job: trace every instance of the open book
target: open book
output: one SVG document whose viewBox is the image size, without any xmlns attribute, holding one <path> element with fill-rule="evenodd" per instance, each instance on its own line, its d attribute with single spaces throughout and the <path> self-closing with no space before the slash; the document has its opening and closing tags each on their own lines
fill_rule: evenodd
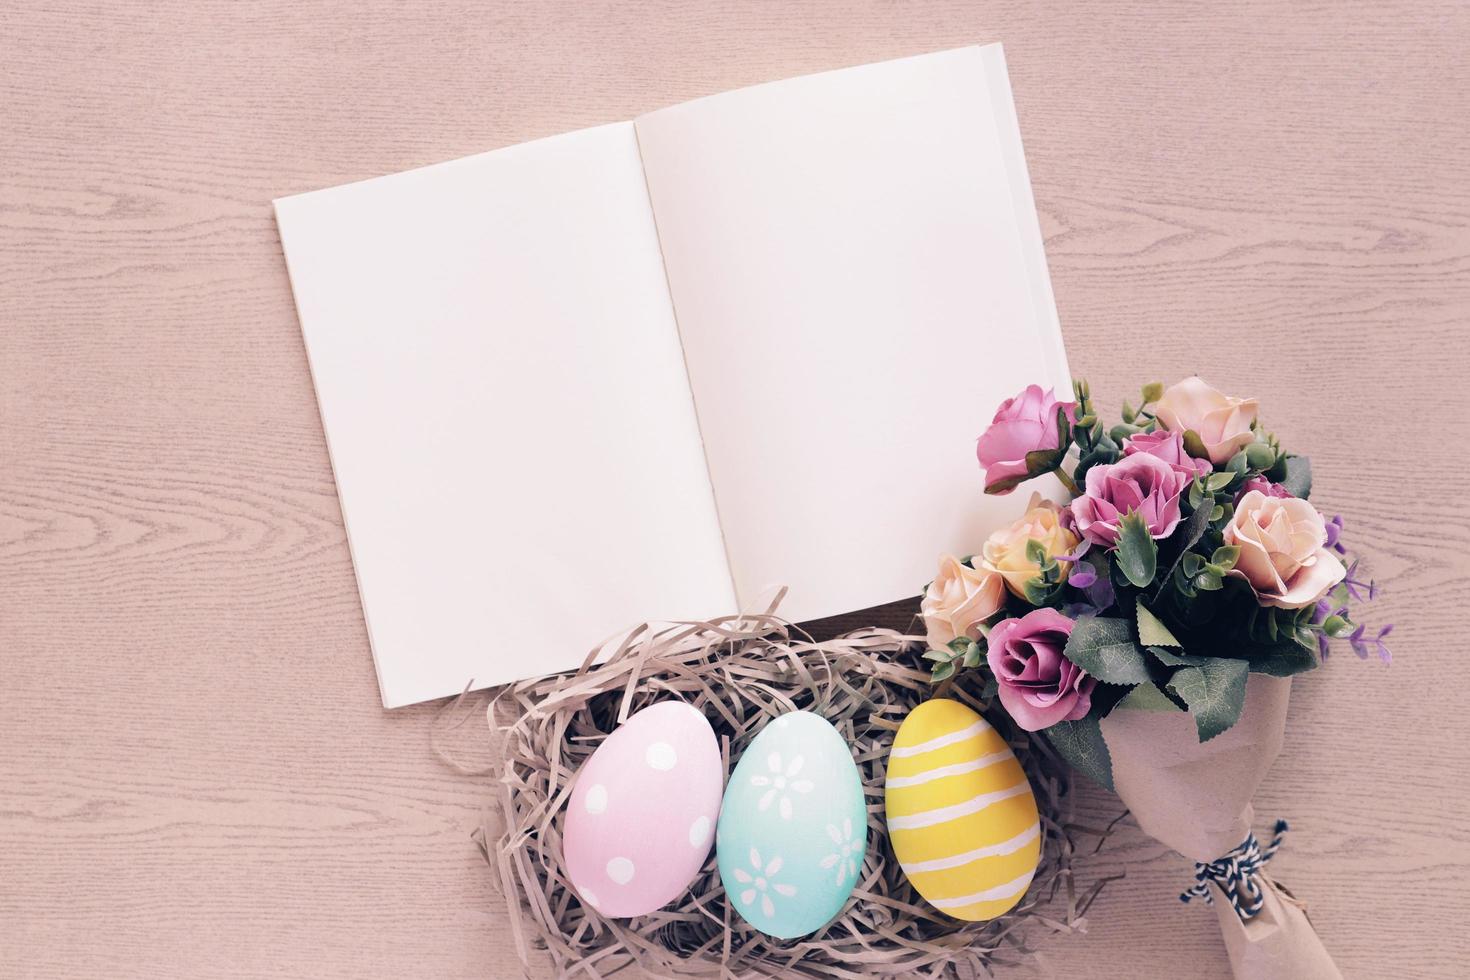
<svg viewBox="0 0 1470 980">
<path fill-rule="evenodd" d="M 913 596 L 933 574 L 940 552 L 977 552 L 987 532 L 1019 511 L 1016 499 L 986 499 L 972 448 L 993 406 L 1028 383 L 1071 386 L 1002 53 L 995 44 L 837 71 L 705 98 L 640 117 L 395 175 L 278 200 L 275 208 L 321 409 L 385 706 L 393 707 L 577 666 L 596 642 L 637 621 L 711 618 L 747 607 L 779 584 L 790 588 L 780 612 L 794 621 L 817 618 Z"/>
</svg>

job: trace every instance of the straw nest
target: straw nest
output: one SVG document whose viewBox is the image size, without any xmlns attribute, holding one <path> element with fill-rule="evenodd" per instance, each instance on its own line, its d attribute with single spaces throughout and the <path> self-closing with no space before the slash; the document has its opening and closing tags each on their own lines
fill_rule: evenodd
<svg viewBox="0 0 1470 980">
<path fill-rule="evenodd" d="M 1068 771 L 1041 739 L 1015 728 L 1001 711 L 986 716 L 1007 737 L 1035 788 L 1044 836 L 1040 865 L 1027 896 L 1012 912 L 987 923 L 965 923 L 943 916 L 918 897 L 895 860 L 884 829 L 883 786 L 885 762 L 894 733 L 909 711 L 932 694 L 921 638 L 885 629 L 863 629 L 820 643 L 770 613 L 659 628 L 644 625 L 593 653 L 576 674 L 518 683 L 501 690 L 489 705 L 490 726 L 496 742 L 496 804 L 477 840 L 509 901 L 514 936 L 523 960 L 544 949 L 562 976 L 602 978 L 635 965 L 655 977 L 895 977 L 972 978 L 992 975 L 997 966 L 1027 961 L 1034 953 L 1029 941 L 1039 933 L 1082 931 L 1086 909 L 1104 882 L 1081 888 L 1073 876 L 1072 859 L 1083 836 L 1100 844 L 1107 831 L 1080 826 L 1072 819 Z M 828 719 L 848 741 L 862 776 L 868 805 L 869 837 L 860 883 L 838 917 L 813 936 L 789 941 L 769 938 L 742 921 L 727 901 L 712 853 L 692 885 L 674 905 L 632 920 L 608 920 L 579 901 L 564 869 L 561 841 L 565 807 L 577 770 L 611 731 L 640 708 L 671 697 L 689 702 L 710 719 L 721 745 L 726 778 L 748 743 L 767 722 L 790 710 L 808 709 Z M 962 682 L 944 692 L 982 710 L 986 705 Z"/>
</svg>

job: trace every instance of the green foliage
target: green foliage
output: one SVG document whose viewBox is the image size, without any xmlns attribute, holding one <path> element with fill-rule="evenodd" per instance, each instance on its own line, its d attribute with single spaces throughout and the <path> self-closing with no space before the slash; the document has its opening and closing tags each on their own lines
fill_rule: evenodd
<svg viewBox="0 0 1470 980">
<path fill-rule="evenodd" d="M 1304 499 L 1309 498 L 1312 487 L 1312 476 L 1310 458 L 1303 456 L 1296 456 L 1285 456 L 1283 477 L 1279 482 L 1291 495 Z"/>
<path fill-rule="evenodd" d="M 1176 570 L 1184 559 L 1191 554 L 1190 549 L 1196 545 L 1209 527 L 1211 512 L 1214 506 L 1213 497 L 1202 493 L 1197 502 L 1193 503 L 1194 509 L 1187 520 L 1182 522 L 1170 538 L 1179 549 L 1174 561 L 1160 579 L 1159 591 L 1171 580 Z M 1198 569 L 1187 571 L 1187 577 L 1191 578 L 1198 573 Z"/>
<path fill-rule="evenodd" d="M 1191 429 L 1184 432 L 1182 440 L 1186 453 L 1195 458 L 1209 460 L 1209 453 L 1198 433 Z"/>
<path fill-rule="evenodd" d="M 1224 571 L 1232 569 L 1238 560 L 1240 552 L 1239 546 L 1229 545 L 1216 548 L 1210 559 L 1210 564 Z"/>
<path fill-rule="evenodd" d="M 1140 602 L 1136 608 L 1139 642 L 1145 646 L 1183 647 L 1171 631 L 1147 608 Z"/>
<path fill-rule="evenodd" d="M 1205 490 L 1213 493 L 1222 490 L 1228 486 L 1234 478 L 1233 474 L 1229 473 L 1211 473 L 1207 477 L 1203 478 Z"/>
<path fill-rule="evenodd" d="M 1272 447 L 1263 442 L 1258 441 L 1247 446 L 1245 450 L 1246 456 L 1246 462 L 1249 469 L 1256 472 L 1264 472 L 1274 465 L 1276 458 L 1276 454 Z"/>
<path fill-rule="evenodd" d="M 1154 682 L 1144 682 L 1133 688 L 1117 705 L 1117 709 L 1152 711 L 1177 711 L 1182 709 L 1175 702 L 1165 695 Z"/>
<path fill-rule="evenodd" d="M 1058 754 L 1074 768 L 1109 790 L 1114 789 L 1110 754 L 1101 731 L 1099 719 L 1090 715 L 1076 721 L 1063 721 L 1045 729 L 1045 735 Z"/>
<path fill-rule="evenodd" d="M 1250 657 L 1248 661 L 1250 671 L 1280 677 L 1286 677 L 1314 669 L 1321 664 L 1314 643 L 1306 644 L 1293 640 L 1282 643 L 1248 649 Z"/>
<path fill-rule="evenodd" d="M 959 668 L 974 669 L 982 663 L 986 648 L 983 639 L 978 641 L 962 636 L 950 642 L 945 648 L 928 650 L 922 655 L 924 659 L 931 661 L 931 683 L 939 683 L 955 675 Z"/>
<path fill-rule="evenodd" d="M 1152 584 L 1156 570 L 1157 546 L 1149 534 L 1148 528 L 1142 514 L 1133 510 L 1121 520 L 1116 556 L 1119 567 L 1129 582 L 1136 587 L 1143 588 Z"/>
<path fill-rule="evenodd" d="M 1200 741 L 1207 741 L 1234 725 L 1243 709 L 1249 665 L 1246 661 L 1226 658 L 1198 658 L 1201 662 L 1197 665 L 1185 666 L 1176 671 L 1166 686 L 1186 703 L 1195 720 Z"/>
<path fill-rule="evenodd" d="M 1077 620 L 1063 654 L 1075 664 L 1100 681 L 1111 684 L 1137 684 L 1150 679 L 1144 651 L 1134 642 L 1128 621 L 1120 619 L 1085 616 Z"/>
</svg>

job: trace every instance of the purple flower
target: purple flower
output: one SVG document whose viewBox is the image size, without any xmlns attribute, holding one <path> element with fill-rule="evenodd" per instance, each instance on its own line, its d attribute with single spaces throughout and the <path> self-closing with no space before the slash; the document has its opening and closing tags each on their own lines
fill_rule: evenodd
<svg viewBox="0 0 1470 980">
<path fill-rule="evenodd" d="M 1028 731 L 1038 731 L 1062 721 L 1076 721 L 1088 713 L 1096 680 L 1064 656 L 1064 649 L 1075 622 L 1054 609 L 1040 607 L 1021 617 L 1004 620 L 992 628 L 988 637 L 987 661 L 998 683 L 998 695 L 1003 706 L 1020 727 Z"/>
<path fill-rule="evenodd" d="M 1361 658 L 1366 659 L 1370 653 L 1376 651 L 1380 659 L 1385 663 L 1390 663 L 1392 659 L 1391 652 L 1383 641 L 1393 630 L 1393 624 L 1389 624 L 1380 629 L 1376 636 L 1371 639 L 1365 638 L 1366 626 L 1360 624 L 1348 638 L 1355 653 Z"/>
<path fill-rule="evenodd" d="M 1139 433 L 1126 439 L 1123 444 L 1124 457 L 1142 453 L 1154 456 L 1193 477 L 1210 474 L 1213 468 L 1209 460 L 1190 456 L 1184 448 L 1182 434 L 1162 429 L 1147 433 Z"/>
<path fill-rule="evenodd" d="M 1097 580 L 1096 572 L 1090 567 L 1081 567 L 1071 573 L 1068 580 L 1071 585 L 1079 589 L 1086 589 L 1093 585 Z"/>
<path fill-rule="evenodd" d="M 1139 452 L 1125 457 L 1116 464 L 1093 466 L 1086 474 L 1084 494 L 1071 502 L 1071 510 L 1080 534 L 1088 540 L 1108 548 L 1116 547 L 1122 518 L 1132 511 L 1141 514 L 1151 537 L 1161 539 L 1173 532 L 1181 518 L 1180 496 L 1192 479 L 1186 472 L 1151 454 Z"/>
<path fill-rule="evenodd" d="M 1255 475 L 1245 482 L 1236 497 L 1237 502 L 1241 496 L 1253 490 L 1259 490 L 1268 497 L 1283 498 L 1290 498 L 1294 496 L 1282 485 L 1271 481 L 1261 475 Z"/>
</svg>

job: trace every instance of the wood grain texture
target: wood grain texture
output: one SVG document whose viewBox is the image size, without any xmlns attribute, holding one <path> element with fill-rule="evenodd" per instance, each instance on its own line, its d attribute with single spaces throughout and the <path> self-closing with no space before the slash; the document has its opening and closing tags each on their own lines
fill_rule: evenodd
<svg viewBox="0 0 1470 980">
<path fill-rule="evenodd" d="M 503 906 L 467 839 L 489 792 L 437 765 L 427 745 L 434 707 L 381 711 L 317 412 L 269 204 L 271 197 L 377 175 L 601 122 L 749 83 L 969 43 L 1004 40 L 1073 367 L 1111 407 L 1143 381 L 1200 371 L 1225 389 L 1261 395 L 1271 427 L 1317 460 L 1319 505 L 1342 513 L 1387 593 L 1375 615 L 1398 622 L 1393 668 L 1341 658 L 1297 684 L 1286 752 L 1258 797 L 1261 818 L 1288 815 L 1296 829 L 1274 867 L 1303 896 L 1348 977 L 1453 978 L 1470 969 L 1467 720 L 1461 681 L 1470 538 L 1459 392 L 1470 367 L 1470 7 L 1458 0 L 1386 3 L 1028 2 L 592 3 L 166 0 L 128 4 L 13 0 L 0 10 L 0 977 L 519 977 Z M 1095 907 L 1088 936 L 1046 943 L 1053 976 L 1226 977 L 1212 916 L 1176 903 L 1190 868 L 1127 826 L 1087 870 L 1128 873 Z M 1089 791 L 1083 810 L 1110 816 L 1117 803 Z"/>
</svg>

